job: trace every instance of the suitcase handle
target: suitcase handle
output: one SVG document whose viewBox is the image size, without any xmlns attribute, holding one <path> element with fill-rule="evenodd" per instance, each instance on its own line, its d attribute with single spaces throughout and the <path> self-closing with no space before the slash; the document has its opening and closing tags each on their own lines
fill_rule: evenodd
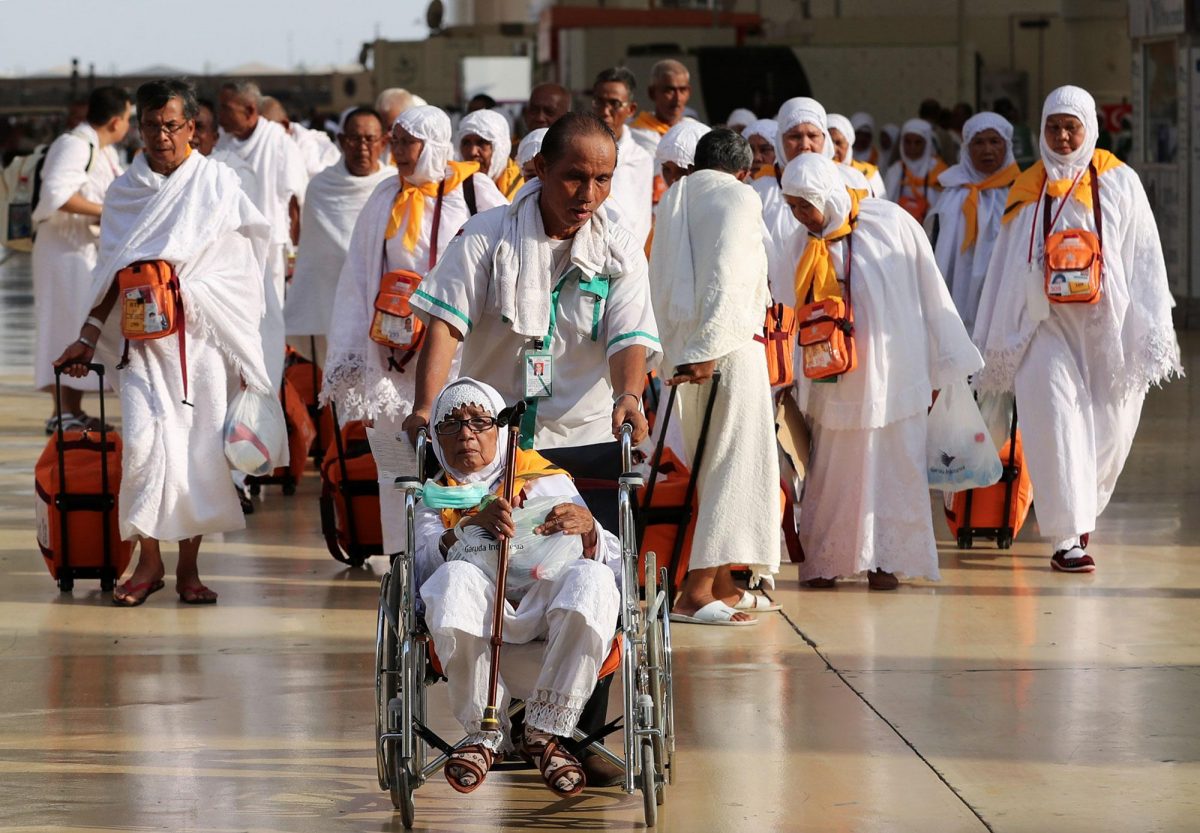
<svg viewBox="0 0 1200 833">
<path fill-rule="evenodd" d="M 108 443 L 104 389 L 105 368 L 102 363 L 76 361 L 55 366 L 55 397 L 57 456 L 60 492 L 68 492 L 65 458 L 65 441 L 62 423 L 61 388 L 61 377 L 65 368 L 78 365 L 85 366 L 98 377 L 98 392 L 100 412 L 101 488 L 103 495 L 110 495 L 107 447 Z M 110 538 L 110 512 L 105 510 L 102 514 L 102 545 L 104 569 L 112 573 L 113 561 Z M 60 541 L 62 569 L 70 577 L 68 520 L 66 511 L 60 511 Z"/>
</svg>

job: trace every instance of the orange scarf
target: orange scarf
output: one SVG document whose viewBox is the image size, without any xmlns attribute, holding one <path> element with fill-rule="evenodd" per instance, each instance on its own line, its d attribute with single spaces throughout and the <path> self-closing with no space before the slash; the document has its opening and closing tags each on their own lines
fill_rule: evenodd
<svg viewBox="0 0 1200 833">
<path fill-rule="evenodd" d="M 650 111 L 641 111 L 630 124 L 631 128 L 653 130 L 661 136 L 666 134 L 672 126 L 660 120 Z"/>
<path fill-rule="evenodd" d="M 1020 174 L 1019 166 L 1014 162 L 1009 166 L 998 171 L 978 183 L 969 183 L 965 186 L 968 190 L 968 194 L 962 206 L 962 211 L 966 225 L 961 251 L 966 252 L 976 241 L 978 234 L 978 211 L 981 192 L 989 189 L 1011 187 Z"/>
<path fill-rule="evenodd" d="M 535 451 L 517 448 L 516 453 L 514 495 L 519 495 L 528 483 L 537 479 L 567 473 L 550 462 Z M 448 529 L 456 525 L 463 517 L 477 513 L 478 509 L 449 509 L 440 509 L 440 516 L 444 526 Z M 454 486 L 461 485 L 447 474 L 444 474 L 445 485 Z M 498 441 L 503 441 L 504 437 L 500 436 Z"/>
<path fill-rule="evenodd" d="M 522 175 L 521 170 L 514 160 L 509 159 L 505 169 L 495 181 L 498 188 L 507 200 L 511 201 L 516 192 L 524 185 L 525 181 Z"/>
<path fill-rule="evenodd" d="M 390 240 L 397 234 L 407 212 L 407 222 L 404 226 L 403 244 L 409 252 L 414 251 L 419 238 L 424 216 L 426 197 L 436 197 L 441 183 L 434 181 L 419 185 L 410 183 L 402 178 L 400 189 L 393 203 L 385 237 Z M 479 168 L 477 163 L 450 161 L 450 169 L 444 179 L 443 195 L 450 193 L 468 177 L 477 172 Z"/>
<path fill-rule="evenodd" d="M 754 180 L 776 176 L 775 166 L 772 163 L 767 165 L 763 165 L 754 172 L 752 177 Z"/>
<path fill-rule="evenodd" d="M 906 185 L 916 193 L 923 195 L 926 187 L 941 191 L 942 187 L 938 182 L 939 175 L 948 168 L 947 164 L 939 158 L 935 158 L 933 166 L 924 178 L 918 176 L 911 172 L 907 164 L 903 162 L 904 179 L 901 186 L 901 193 Z"/>
<path fill-rule="evenodd" d="M 847 189 L 851 199 L 851 208 L 847 219 L 841 226 L 820 238 L 810 233 L 807 244 L 795 272 L 796 305 L 806 304 L 809 290 L 813 290 L 813 303 L 830 298 L 842 298 L 842 293 L 828 244 L 849 235 L 854 227 L 859 209 L 859 197 L 855 190 Z"/>
<path fill-rule="evenodd" d="M 1047 195 L 1053 198 L 1062 198 L 1070 190 L 1073 180 L 1065 179 L 1047 183 L 1047 175 L 1043 161 L 1039 161 L 1018 176 L 1010 192 L 1002 220 L 1006 224 L 1020 212 L 1022 206 L 1039 202 L 1044 184 Z M 1090 210 L 1092 206 L 1091 175 L 1090 170 L 1085 170 L 1080 177 L 1072 195 L 1075 200 Z M 1094 151 L 1091 164 L 1095 166 L 1098 176 L 1124 164 L 1108 151 L 1098 149 Z"/>
<path fill-rule="evenodd" d="M 859 161 L 851 159 L 849 164 L 854 168 L 862 173 L 869 181 L 874 175 L 878 173 L 878 168 L 873 164 Z"/>
</svg>

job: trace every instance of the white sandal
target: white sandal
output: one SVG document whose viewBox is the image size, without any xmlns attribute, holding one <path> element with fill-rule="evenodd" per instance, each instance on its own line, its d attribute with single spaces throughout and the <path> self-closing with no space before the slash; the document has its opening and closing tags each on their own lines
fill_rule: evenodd
<svg viewBox="0 0 1200 833">
<path fill-rule="evenodd" d="M 781 605 L 765 596 L 761 596 L 748 591 L 743 591 L 741 598 L 733 607 L 737 611 L 762 613 L 778 611 L 782 609 Z"/>
<path fill-rule="evenodd" d="M 670 621 L 693 624 L 727 626 L 751 626 L 759 624 L 759 620 L 755 618 L 743 621 L 736 621 L 732 618 L 740 612 L 718 600 L 716 600 L 705 605 L 690 615 L 675 613 L 670 613 Z"/>
</svg>

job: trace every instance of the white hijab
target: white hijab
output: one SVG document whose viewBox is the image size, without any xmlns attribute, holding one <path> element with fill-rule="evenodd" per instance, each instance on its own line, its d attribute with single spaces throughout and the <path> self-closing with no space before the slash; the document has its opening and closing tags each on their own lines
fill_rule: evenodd
<svg viewBox="0 0 1200 833">
<path fill-rule="evenodd" d="M 779 127 L 777 122 L 773 119 L 759 119 L 748 125 L 743 131 L 742 136 L 748 140 L 751 136 L 758 136 L 766 140 L 774 147 L 777 143 L 777 139 L 779 132 Z"/>
<path fill-rule="evenodd" d="M 905 122 L 901 130 L 897 141 L 899 157 L 911 173 L 918 178 L 923 178 L 933 169 L 935 156 L 932 125 L 924 119 L 916 118 Z M 910 158 L 903 151 L 903 137 L 909 134 L 915 134 L 925 139 L 925 146 L 922 156 L 915 158 Z"/>
<path fill-rule="evenodd" d="M 421 185 L 431 182 L 438 182 L 444 178 L 447 165 L 454 155 L 454 149 L 451 141 L 452 128 L 449 116 L 439 108 L 427 105 L 411 107 L 396 118 L 394 123 L 416 138 L 424 142 L 414 173 L 405 179 L 415 185 Z"/>
<path fill-rule="evenodd" d="M 461 484 L 481 482 L 489 485 L 503 469 L 507 449 L 502 437 L 498 437 L 495 457 L 478 471 L 470 473 L 461 472 L 448 465 L 436 426 L 457 409 L 470 405 L 478 406 L 490 416 L 497 417 L 506 405 L 496 388 L 468 377 L 462 377 L 445 385 L 437 397 L 432 411 L 430 439 L 436 457 L 445 471 Z"/>
<path fill-rule="evenodd" d="M 840 164 L 849 165 L 853 160 L 853 147 L 855 140 L 855 129 L 850 119 L 840 114 L 828 114 L 827 119 L 827 129 L 837 129 L 848 142 L 847 150 L 841 158 L 837 158 L 837 151 L 834 147 L 834 161 Z"/>
<path fill-rule="evenodd" d="M 1098 138 L 1098 122 L 1094 98 L 1084 89 L 1068 85 L 1056 89 L 1047 96 L 1043 108 L 1039 138 L 1042 160 L 1045 166 L 1049 180 L 1072 179 L 1091 162 Z M 1053 151 L 1046 142 L 1045 135 L 1046 122 L 1051 115 L 1067 114 L 1076 117 L 1084 124 L 1086 138 L 1078 149 L 1066 155 L 1061 155 Z"/>
<path fill-rule="evenodd" d="M 783 147 L 783 135 L 800 124 L 812 124 L 821 129 L 825 136 L 825 140 L 822 155 L 831 160 L 834 154 L 831 138 L 828 133 L 827 115 L 824 106 L 814 99 L 806 97 L 796 97 L 784 102 L 775 118 L 778 123 L 778 133 L 775 141 L 777 158 L 777 164 L 783 165 L 790 161 Z"/>
<path fill-rule="evenodd" d="M 1004 139 L 1006 147 L 1005 157 L 1000 167 L 1001 170 L 1010 166 L 1015 161 L 1012 149 L 1013 126 L 1007 120 L 995 113 L 985 111 L 974 115 L 964 123 L 962 131 L 962 149 L 958 163 L 950 167 L 939 176 L 939 183 L 945 187 L 954 187 L 982 181 L 989 176 L 978 171 L 974 166 L 970 157 L 969 148 L 972 138 L 986 130 L 995 130 Z"/>
<path fill-rule="evenodd" d="M 548 128 L 539 128 L 528 133 L 519 143 L 516 156 L 516 160 L 519 165 L 523 166 L 529 163 L 539 152 Z"/>
<path fill-rule="evenodd" d="M 670 162 L 684 168 L 690 168 L 694 163 L 695 151 L 698 140 L 712 129 L 697 121 L 684 120 L 670 128 L 661 138 L 655 154 L 655 161 L 659 163 Z"/>
<path fill-rule="evenodd" d="M 739 124 L 743 129 L 757 120 L 757 116 L 751 111 L 745 108 L 738 108 L 731 112 L 725 122 L 726 126 L 732 127 Z"/>
<path fill-rule="evenodd" d="M 836 164 L 830 159 L 814 153 L 804 153 L 789 162 L 781 178 L 781 188 L 785 195 L 799 197 L 810 203 L 824 215 L 825 221 L 822 232 L 827 233 L 841 226 L 849 215 L 851 207 L 850 196 Z"/>
<path fill-rule="evenodd" d="M 874 119 L 870 114 L 860 110 L 850 117 L 850 122 L 855 132 L 863 131 L 871 133 L 871 141 L 866 148 L 860 151 L 852 149 L 855 160 L 871 162 L 870 157 L 876 145 L 875 126 Z M 880 167 L 885 167 L 887 161 L 881 158 L 879 160 Z M 855 140 L 851 139 L 852 147 Z"/>
<path fill-rule="evenodd" d="M 477 135 L 492 145 L 492 154 L 489 168 L 485 173 L 494 181 L 505 171 L 511 152 L 511 129 L 507 120 L 501 113 L 493 110 L 481 109 L 468 114 L 460 121 L 455 142 L 456 148 L 456 157 L 461 160 L 461 140 L 468 135 Z"/>
</svg>

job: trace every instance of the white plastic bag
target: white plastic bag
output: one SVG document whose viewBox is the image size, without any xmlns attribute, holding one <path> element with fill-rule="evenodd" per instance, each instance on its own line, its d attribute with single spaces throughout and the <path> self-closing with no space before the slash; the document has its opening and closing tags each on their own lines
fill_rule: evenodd
<svg viewBox="0 0 1200 833">
<path fill-rule="evenodd" d="M 224 430 L 224 447 L 226 457 L 232 467 L 251 476 L 265 476 L 275 467 L 287 464 L 287 430 L 281 404 L 277 397 L 242 389 L 228 405 Z"/>
<path fill-rule="evenodd" d="M 1002 466 L 983 419 L 965 380 L 942 388 L 937 400 L 928 416 L 927 427 L 927 468 L 930 488 L 951 492 L 989 486 L 999 481 L 1002 474 Z"/>
<path fill-rule="evenodd" d="M 523 506 L 513 511 L 513 521 L 516 531 L 509 548 L 509 565 L 506 586 L 506 598 L 517 602 L 537 580 L 554 580 L 573 562 L 582 557 L 582 536 L 557 533 L 548 536 L 533 533 L 534 529 L 543 523 L 546 517 L 554 507 L 570 500 L 562 495 L 527 499 Z M 497 572 L 499 543 L 473 524 L 462 529 L 463 535 L 447 556 L 452 560 L 465 560 L 476 565 L 494 582 Z"/>
</svg>

